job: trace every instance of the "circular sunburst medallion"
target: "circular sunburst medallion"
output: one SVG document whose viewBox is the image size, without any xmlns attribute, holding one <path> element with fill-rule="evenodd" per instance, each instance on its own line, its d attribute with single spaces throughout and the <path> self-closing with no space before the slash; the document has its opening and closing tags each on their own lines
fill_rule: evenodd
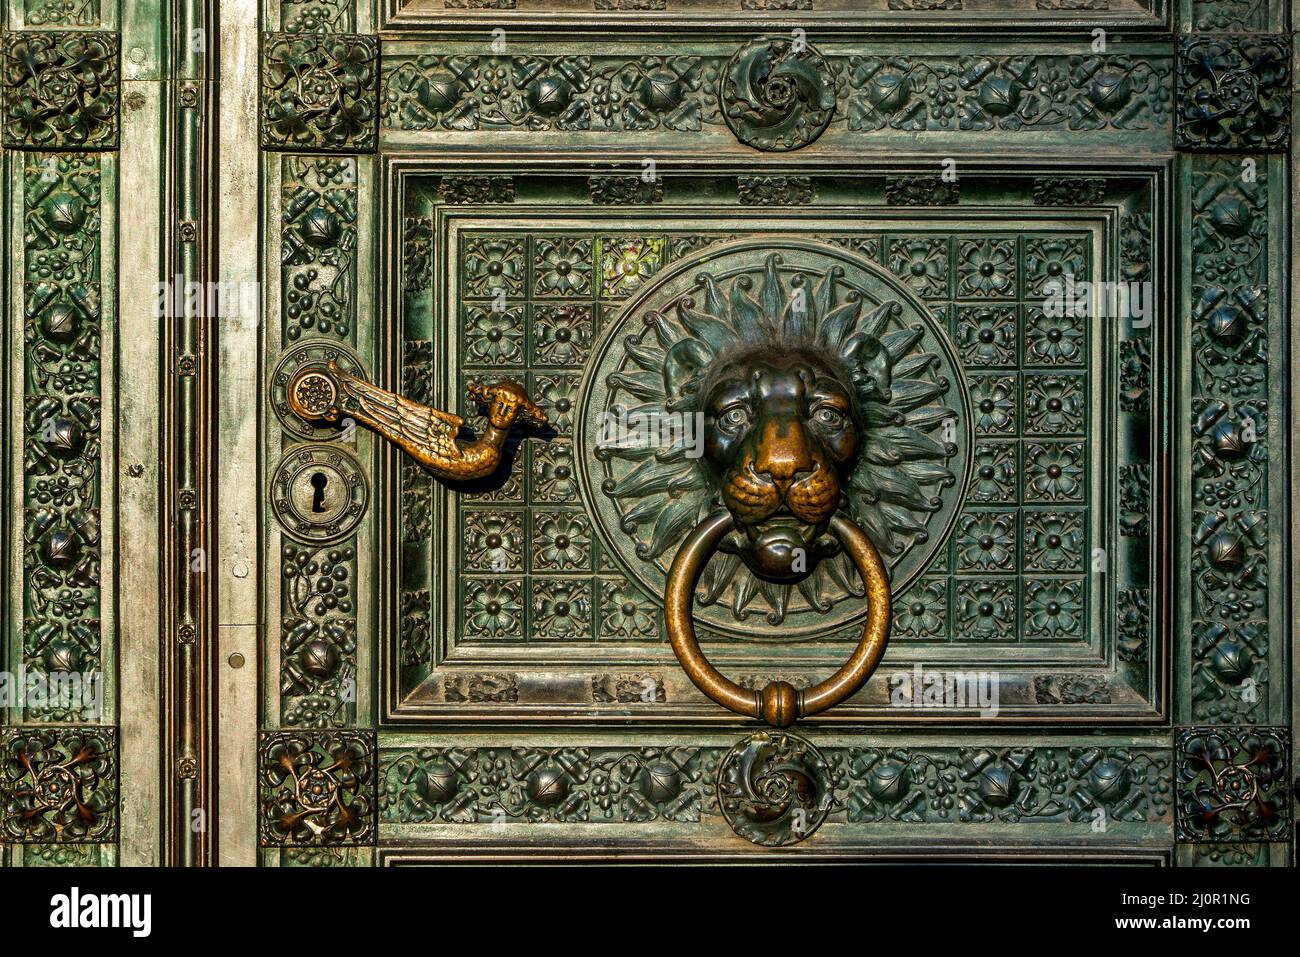
<svg viewBox="0 0 1300 957">
<path fill-rule="evenodd" d="M 857 454 L 823 460 L 833 479 L 806 483 L 808 502 L 838 486 L 839 509 L 866 531 L 889 566 L 892 590 L 897 595 L 930 566 L 957 516 L 971 456 L 967 392 L 953 344 L 939 321 L 894 277 L 846 249 L 812 240 L 759 237 L 713 246 L 663 271 L 632 300 L 603 333 L 579 400 L 580 488 L 611 554 L 651 597 L 663 595 L 668 567 L 683 539 L 705 517 L 728 507 L 751 540 L 729 550 L 725 542 L 703 571 L 694 614 L 704 634 L 779 641 L 825 637 L 860 625 L 867 613 L 860 579 L 847 556 L 817 531 L 817 517 L 800 524 L 797 480 L 785 493 L 788 511 L 772 503 L 751 523 L 741 513 L 770 492 L 742 467 L 723 471 L 704 436 L 735 427 L 756 432 L 761 420 L 777 435 L 787 428 L 763 397 L 738 413 L 705 416 L 704 407 L 722 379 L 757 377 L 785 354 L 800 356 L 851 399 Z M 801 534 L 810 544 L 807 569 L 784 580 L 755 572 Z M 820 441 L 830 428 L 843 428 L 842 415 L 809 399 L 796 425 Z M 809 375 L 796 363 L 796 377 Z"/>
</svg>

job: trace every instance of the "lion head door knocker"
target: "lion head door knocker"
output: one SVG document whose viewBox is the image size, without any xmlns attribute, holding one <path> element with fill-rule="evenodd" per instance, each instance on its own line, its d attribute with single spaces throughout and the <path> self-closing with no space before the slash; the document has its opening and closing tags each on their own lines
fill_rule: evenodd
<svg viewBox="0 0 1300 957">
<path fill-rule="evenodd" d="M 470 384 L 467 395 L 487 408 L 488 426 L 472 443 L 456 439 L 465 421 L 460 416 L 433 408 L 375 386 L 343 368 L 335 359 L 322 364 L 306 366 L 295 373 L 287 386 L 287 402 L 293 413 L 306 422 L 337 422 L 349 417 L 397 445 L 436 477 L 454 481 L 467 481 L 487 477 L 497 470 L 507 436 L 517 422 L 541 426 L 547 423 L 547 414 L 531 400 L 520 385 L 507 381 L 491 385 Z"/>
<path fill-rule="evenodd" d="M 692 682 L 715 703 L 779 729 L 834 706 L 858 691 L 881 660 L 891 628 L 891 587 L 904 587 L 931 564 L 961 503 L 956 473 L 968 457 L 966 394 L 950 339 L 939 321 L 893 277 L 845 249 L 809 240 L 779 238 L 719 244 L 668 270 L 622 313 L 623 324 L 640 321 L 640 333 L 603 339 L 602 372 L 584 397 L 586 411 L 644 421 L 675 416 L 700 424 L 669 446 L 606 441 L 592 455 L 619 534 L 634 544 L 618 554 L 649 583 L 661 571 L 665 626 L 674 652 Z M 760 843 L 785 843 L 805 837 L 825 815 L 828 798 L 823 761 L 811 744 L 785 730 L 756 733 L 731 752 L 719 769 L 719 801 L 729 820 L 767 821 L 749 838 Z M 741 686 L 709 663 L 696 636 L 697 622 L 711 632 L 760 641 L 821 640 L 861 624 L 860 638 L 847 661 L 826 679 L 802 689 L 782 678 Z M 766 628 L 755 629 L 748 619 L 764 604 Z"/>
</svg>

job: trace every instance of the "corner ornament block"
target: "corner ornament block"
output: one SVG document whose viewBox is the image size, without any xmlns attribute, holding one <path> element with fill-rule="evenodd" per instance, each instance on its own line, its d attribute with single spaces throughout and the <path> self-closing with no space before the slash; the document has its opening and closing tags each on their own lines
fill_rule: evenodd
<svg viewBox="0 0 1300 957">
<path fill-rule="evenodd" d="M 1288 729 L 1265 727 L 1203 727 L 1181 729 L 1176 738 L 1177 840 L 1181 842 L 1273 842 L 1291 839 L 1291 805 L 1289 760 L 1290 746 Z"/>
<path fill-rule="evenodd" d="M 1177 104 L 1175 130 L 1175 147 L 1184 150 L 1226 151 L 1283 151 L 1289 148 L 1291 93 L 1291 39 L 1285 34 L 1261 35 L 1191 35 L 1180 40 L 1177 63 Z"/>
<path fill-rule="evenodd" d="M 312 35 L 270 33 L 263 36 L 261 81 L 262 147 L 268 150 L 340 152 L 374 152 L 378 143 L 378 104 L 379 44 L 378 37 L 352 34 Z"/>
<path fill-rule="evenodd" d="M 4 148 L 24 150 L 116 150 L 119 138 L 120 63 L 118 34 L 101 31 L 22 31 L 3 35 L 3 71 L 0 87 L 2 94 L 4 119 L 2 141 Z"/>
<path fill-rule="evenodd" d="M 375 763 L 376 749 L 374 732 L 365 730 L 317 731 L 313 730 L 261 732 L 259 751 L 260 844 L 264 847 L 303 845 L 373 845 L 376 831 Z"/>
<path fill-rule="evenodd" d="M 723 70 L 719 91 L 721 109 L 726 122 L 739 141 L 759 150 L 776 152 L 797 150 L 815 141 L 830 124 L 836 109 L 835 80 L 826 59 L 810 45 L 782 38 L 761 38 L 746 45 L 736 52 Z"/>
<path fill-rule="evenodd" d="M 110 843 L 116 840 L 118 796 L 116 733 L 111 727 L 13 727 L 0 732 L 0 842 L 54 844 Z"/>
</svg>

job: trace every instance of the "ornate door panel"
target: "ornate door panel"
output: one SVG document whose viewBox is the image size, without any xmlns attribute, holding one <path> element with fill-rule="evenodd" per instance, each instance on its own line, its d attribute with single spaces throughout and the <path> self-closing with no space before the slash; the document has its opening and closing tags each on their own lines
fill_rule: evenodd
<svg viewBox="0 0 1300 957">
<path fill-rule="evenodd" d="M 148 859 L 292 866 L 551 860 L 851 860 L 1033 858 L 1185 864 L 1288 864 L 1293 859 L 1289 544 L 1291 11 L 1279 1 L 915 0 L 501 0 L 237 0 L 171 23 L 176 49 L 149 40 L 148 11 L 11 0 L 4 52 L 4 157 L 6 261 L 6 667 L 106 675 L 109 707 L 93 722 L 27 708 L 6 711 L 0 838 L 7 861 Z M 239 308 L 207 300 L 152 316 L 155 282 L 211 282 Z M 100 813 L 93 833 L 63 826 L 58 783 L 79 776 Z M 126 195 L 152 197 L 156 234 L 117 213 Z M 95 80 L 57 65 L 95 43 Z M 159 804 L 167 833 L 155 841 L 146 811 Z"/>
<path fill-rule="evenodd" d="M 383 4 L 377 12 L 273 4 L 261 40 L 261 162 L 266 317 L 261 434 L 264 589 L 256 844 L 264 863 L 363 863 L 564 857 L 970 856 L 995 839 L 1006 853 L 1197 863 L 1290 860 L 1289 690 L 1285 611 L 1285 333 L 1290 56 L 1279 8 L 1132 4 L 881 5 L 681 3 L 665 28 L 661 4 L 601 4 L 584 12 L 522 0 L 518 5 Z M 857 400 L 858 454 L 817 458 L 803 498 L 783 491 L 798 523 L 750 515 L 768 490 L 718 456 L 760 416 L 783 436 L 772 405 L 718 411 L 719 380 L 782 382 L 782 356 L 798 355 L 804 382 L 844 381 Z M 875 621 L 844 528 L 863 530 L 889 577 L 888 646 L 865 685 L 795 730 L 760 730 L 711 698 L 780 726 L 806 712 Z M 495 468 L 471 480 L 449 436 L 462 421 L 471 436 L 510 430 Z M 487 416 L 480 385 L 511 380 L 546 414 L 527 426 Z M 774 573 L 792 542 L 816 567 Z M 843 428 L 835 409 L 809 428 Z M 682 606 L 688 639 L 668 628 Z"/>
</svg>

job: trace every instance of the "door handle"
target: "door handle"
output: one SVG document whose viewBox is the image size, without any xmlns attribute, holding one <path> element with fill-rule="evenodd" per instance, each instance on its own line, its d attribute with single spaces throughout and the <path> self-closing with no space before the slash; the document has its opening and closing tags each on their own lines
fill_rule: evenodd
<svg viewBox="0 0 1300 957">
<path fill-rule="evenodd" d="M 487 407 L 488 425 L 480 436 L 471 442 L 457 441 L 457 435 L 464 424 L 462 417 L 417 402 L 377 386 L 343 369 L 335 360 L 299 370 L 288 383 L 287 400 L 294 413 L 306 421 L 334 423 L 349 417 L 401 448 L 436 477 L 456 481 L 467 481 L 486 477 L 497 471 L 506 437 L 517 422 L 542 426 L 548 422 L 546 413 L 530 399 L 521 385 L 509 380 L 492 384 L 470 383 L 468 396 Z"/>
<path fill-rule="evenodd" d="M 683 542 L 670 567 L 664 593 L 666 629 L 674 652 L 690 680 L 712 700 L 742 715 L 763 720 L 773 727 L 783 727 L 832 707 L 856 692 L 876 668 L 888 642 L 892 621 L 889 576 L 883 561 L 873 542 L 857 524 L 839 513 L 830 518 L 828 529 L 855 564 L 864 581 L 869 610 L 859 643 L 847 662 L 831 676 L 807 690 L 798 690 L 787 681 L 770 681 L 760 690 L 746 689 L 723 676 L 705 657 L 695 636 L 692 617 L 695 588 L 703 568 L 724 537 L 735 528 L 735 520 L 730 512 L 722 511 L 703 519 Z"/>
</svg>

